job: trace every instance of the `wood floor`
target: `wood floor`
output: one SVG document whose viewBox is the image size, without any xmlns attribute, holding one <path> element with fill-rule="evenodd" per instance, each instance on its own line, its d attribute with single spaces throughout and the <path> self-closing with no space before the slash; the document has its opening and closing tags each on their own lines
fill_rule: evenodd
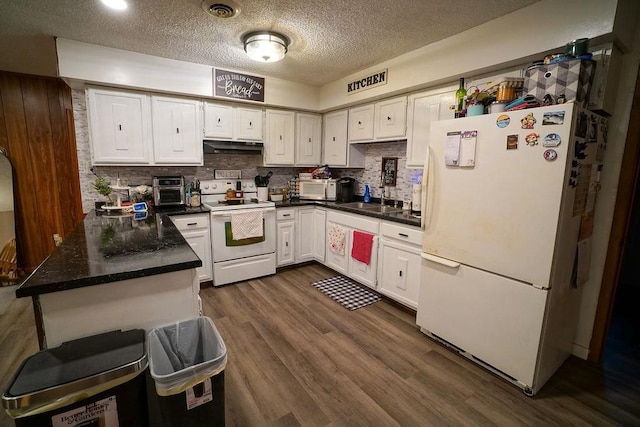
<svg viewBox="0 0 640 427">
<path fill-rule="evenodd" d="M 364 425 L 368 426 L 481 425 L 640 425 L 640 383 L 637 378 L 627 378 L 624 364 L 606 369 L 572 357 L 534 398 L 527 397 L 518 389 L 439 345 L 419 332 L 415 324 L 415 315 L 388 301 L 383 301 L 355 311 L 348 311 L 311 286 L 310 282 L 336 274 L 317 263 L 279 271 L 277 275 L 217 288 L 208 288 L 201 291 L 204 313 L 213 319 L 227 346 L 228 362 L 225 372 L 227 426 Z M 0 321 L 1 355 L 0 379 L 5 382 L 24 356 L 37 350 L 28 299 L 10 302 Z M 0 417 L 0 426 L 13 425 L 4 412 Z"/>
</svg>

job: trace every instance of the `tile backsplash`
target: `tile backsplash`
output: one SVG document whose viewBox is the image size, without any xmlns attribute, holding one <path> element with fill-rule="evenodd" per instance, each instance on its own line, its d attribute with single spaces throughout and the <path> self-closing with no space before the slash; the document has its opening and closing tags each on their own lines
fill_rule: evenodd
<svg viewBox="0 0 640 427">
<path fill-rule="evenodd" d="M 128 166 L 91 166 L 85 92 L 81 90 L 72 90 L 78 160 L 83 208 L 85 213 L 94 208 L 96 202 L 104 199 L 91 187 L 98 174 L 115 184 L 118 177 L 126 184 L 132 186 L 143 184 L 151 185 L 153 176 L 160 175 L 183 175 L 188 183 L 195 177 L 201 180 L 212 179 L 216 169 L 241 169 L 243 178 L 252 178 L 257 175 L 264 175 L 269 171 L 273 172 L 269 186 L 286 186 L 287 181 L 307 168 L 283 167 L 262 167 L 262 155 L 232 154 L 204 154 L 204 166 L 182 167 Z M 370 185 L 373 197 L 380 197 L 381 191 L 378 187 L 380 181 L 382 157 L 398 157 L 396 187 L 390 187 L 390 198 L 400 200 L 411 198 L 412 184 L 423 171 L 406 168 L 406 142 L 394 142 L 366 144 L 365 169 L 332 169 L 332 177 L 351 176 L 359 182 L 355 194 L 364 195 L 365 183 Z"/>
</svg>

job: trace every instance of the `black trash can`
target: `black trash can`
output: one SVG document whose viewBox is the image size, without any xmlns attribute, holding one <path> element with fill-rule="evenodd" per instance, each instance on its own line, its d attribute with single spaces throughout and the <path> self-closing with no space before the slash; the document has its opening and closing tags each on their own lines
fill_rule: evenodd
<svg viewBox="0 0 640 427">
<path fill-rule="evenodd" d="M 148 426 L 147 398 L 144 374 L 148 365 L 145 347 L 145 330 L 137 329 L 123 332 L 119 331 L 109 332 L 64 343 L 58 347 L 38 352 L 25 360 L 11 381 L 2 397 L 3 405 L 7 412 L 14 420 L 16 426 L 41 427 L 57 427 L 61 426 L 78 427 Z"/>
<path fill-rule="evenodd" d="M 210 426 L 225 426 L 224 389 L 224 371 L 227 359 L 225 344 L 211 319 L 207 317 L 200 317 L 151 330 L 148 335 L 148 350 L 151 376 L 155 385 L 155 393 L 149 392 L 149 408 L 151 425 L 167 427 Z"/>
</svg>

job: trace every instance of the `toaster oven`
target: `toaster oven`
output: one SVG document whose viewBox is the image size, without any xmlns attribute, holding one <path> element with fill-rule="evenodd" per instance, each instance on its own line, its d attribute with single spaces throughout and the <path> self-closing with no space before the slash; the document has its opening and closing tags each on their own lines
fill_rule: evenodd
<svg viewBox="0 0 640 427">
<path fill-rule="evenodd" d="M 153 186 L 154 204 L 157 206 L 174 206 L 185 205 L 185 188 L 184 177 L 180 176 L 156 176 L 153 180 Z"/>
</svg>

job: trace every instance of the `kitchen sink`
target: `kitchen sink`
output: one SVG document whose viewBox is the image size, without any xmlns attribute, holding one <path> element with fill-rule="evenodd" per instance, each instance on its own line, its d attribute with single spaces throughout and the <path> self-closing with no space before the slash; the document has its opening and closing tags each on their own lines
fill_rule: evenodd
<svg viewBox="0 0 640 427">
<path fill-rule="evenodd" d="M 382 213 L 393 213 L 400 212 L 403 210 L 400 208 L 396 208 L 391 206 L 387 206 L 375 205 L 364 208 L 368 211 Z"/>
<path fill-rule="evenodd" d="M 383 213 L 394 213 L 401 212 L 403 209 L 391 206 L 367 203 L 359 202 L 351 202 L 345 203 L 340 205 L 349 208 L 361 209 L 368 212 Z"/>
</svg>

